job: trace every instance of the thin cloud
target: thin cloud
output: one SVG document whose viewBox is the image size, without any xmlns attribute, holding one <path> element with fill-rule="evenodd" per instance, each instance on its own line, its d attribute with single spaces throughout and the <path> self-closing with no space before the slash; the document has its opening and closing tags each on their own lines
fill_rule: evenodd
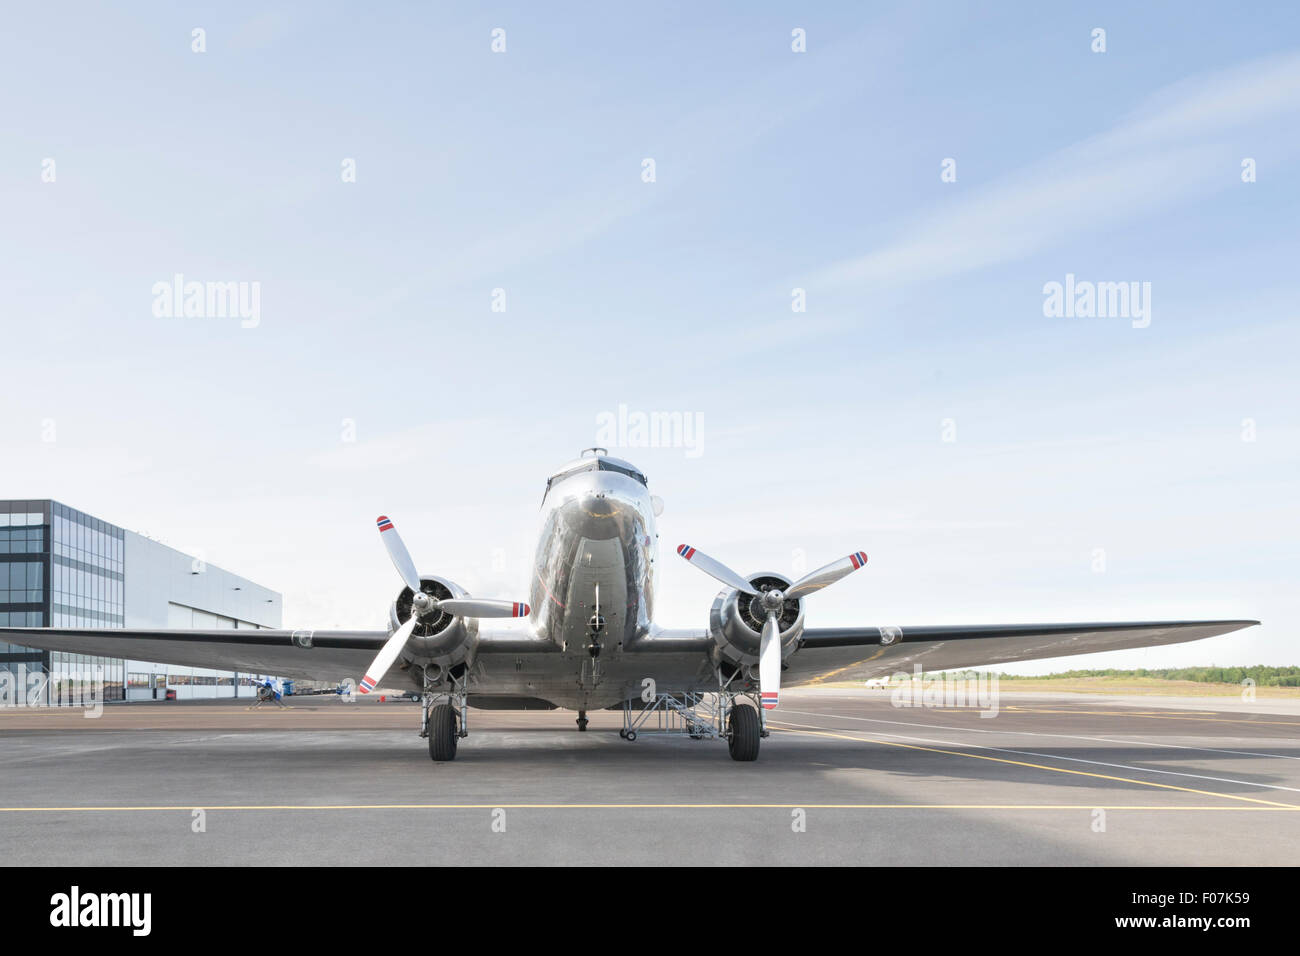
<svg viewBox="0 0 1300 956">
<path fill-rule="evenodd" d="M 861 283 L 891 284 L 953 276 L 1018 258 L 1055 244 L 1072 233 L 1115 225 L 1157 207 L 1230 182 L 1240 158 L 1228 143 L 1214 141 L 1238 125 L 1274 120 L 1280 115 L 1300 109 L 1300 55 L 1292 53 L 1177 83 L 1155 94 L 1114 128 L 1060 151 L 904 228 L 892 243 L 867 254 L 833 264 L 816 274 L 810 283 L 825 289 Z"/>
</svg>

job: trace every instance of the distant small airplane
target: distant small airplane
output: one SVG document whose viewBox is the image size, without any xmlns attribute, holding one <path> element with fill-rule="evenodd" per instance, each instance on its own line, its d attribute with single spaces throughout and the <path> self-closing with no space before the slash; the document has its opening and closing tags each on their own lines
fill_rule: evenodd
<svg viewBox="0 0 1300 956">
<path fill-rule="evenodd" d="M 691 737 L 725 737 L 734 760 L 754 760 L 767 729 L 764 711 L 778 707 L 780 687 L 834 677 L 862 681 L 919 664 L 932 671 L 1193 641 L 1260 623 L 1250 620 L 984 625 L 805 627 L 805 599 L 867 565 L 867 554 L 857 550 L 794 581 L 778 572 L 761 571 L 742 576 L 689 544 L 676 547 L 677 555 L 723 584 L 702 627 L 668 630 L 652 622 L 662 500 L 650 494 L 646 476 L 631 464 L 594 447 L 560 469 L 547 480 L 529 602 L 474 598 L 447 577 L 419 573 L 389 517 L 377 518 L 379 534 L 404 585 L 390 606 L 387 630 L 184 630 L 0 628 L 0 637 L 18 644 L 68 652 L 285 675 L 328 681 L 353 679 L 360 672 L 359 693 L 368 694 L 385 678 L 423 695 L 422 727 L 433 761 L 450 761 L 467 731 L 469 705 L 485 709 L 574 709 L 579 730 L 586 730 L 590 709 L 623 709 L 623 737 L 636 740 L 639 715 L 658 707 L 684 714 Z M 479 624 L 497 618 L 527 619 L 523 630 Z"/>
</svg>

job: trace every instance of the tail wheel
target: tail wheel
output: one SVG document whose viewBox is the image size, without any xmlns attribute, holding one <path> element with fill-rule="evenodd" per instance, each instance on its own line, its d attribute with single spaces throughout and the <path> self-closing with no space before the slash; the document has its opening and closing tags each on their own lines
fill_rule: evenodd
<svg viewBox="0 0 1300 956">
<path fill-rule="evenodd" d="M 436 762 L 444 762 L 454 760 L 458 744 L 457 717 L 454 707 L 446 704 L 440 704 L 433 707 L 430 713 L 428 729 L 429 748 L 431 759 Z"/>
<path fill-rule="evenodd" d="M 728 747 L 731 757 L 738 761 L 753 761 L 757 759 L 759 748 L 761 727 L 759 713 L 754 707 L 744 704 L 737 704 L 731 708 L 729 719 Z"/>
</svg>

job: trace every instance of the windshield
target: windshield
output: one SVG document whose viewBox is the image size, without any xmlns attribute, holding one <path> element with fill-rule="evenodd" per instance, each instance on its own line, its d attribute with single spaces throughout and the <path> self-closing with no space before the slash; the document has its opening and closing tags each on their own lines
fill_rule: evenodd
<svg viewBox="0 0 1300 956">
<path fill-rule="evenodd" d="M 601 460 L 598 468 L 602 471 L 610 471 L 625 475 L 632 478 L 637 481 L 642 485 L 648 487 L 648 482 L 644 475 L 634 469 L 611 462 L 607 460 Z"/>
<path fill-rule="evenodd" d="M 547 482 L 544 495 L 548 494 L 553 486 L 574 475 L 594 471 L 614 472 L 632 478 L 644 486 L 648 487 L 647 479 L 643 474 L 632 468 L 604 459 L 594 459 L 560 472 L 551 477 Z"/>
</svg>

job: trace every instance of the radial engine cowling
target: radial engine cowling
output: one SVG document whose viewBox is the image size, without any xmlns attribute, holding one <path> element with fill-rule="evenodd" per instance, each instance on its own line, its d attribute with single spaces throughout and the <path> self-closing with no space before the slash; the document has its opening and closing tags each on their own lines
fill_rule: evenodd
<svg viewBox="0 0 1300 956">
<path fill-rule="evenodd" d="M 437 664 L 445 671 L 464 662 L 477 636 L 477 621 L 437 611 L 423 617 L 414 630 L 401 656 L 420 665 Z M 450 580 L 435 576 L 421 575 L 421 591 L 438 600 L 469 597 L 469 593 Z M 413 595 L 410 587 L 402 589 L 390 608 L 390 627 L 395 630 L 411 618 Z"/>
<path fill-rule="evenodd" d="M 710 613 L 710 630 L 715 643 L 713 654 L 717 665 L 743 669 L 745 676 L 757 681 L 758 657 L 765 614 L 759 598 L 727 588 L 716 597 Z M 793 653 L 803 629 L 804 617 L 801 599 L 785 599 L 779 620 L 782 660 Z M 760 593 L 775 588 L 783 590 L 791 584 L 791 579 L 773 572 L 760 572 L 745 577 Z"/>
</svg>

